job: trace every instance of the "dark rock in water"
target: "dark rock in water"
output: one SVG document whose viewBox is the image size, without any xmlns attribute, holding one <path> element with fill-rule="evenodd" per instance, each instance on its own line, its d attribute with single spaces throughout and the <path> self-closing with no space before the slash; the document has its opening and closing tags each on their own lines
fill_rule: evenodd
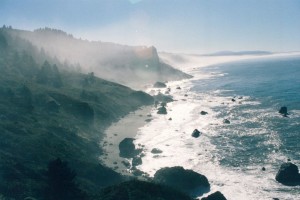
<svg viewBox="0 0 300 200">
<path fill-rule="evenodd" d="M 279 198 L 273 198 L 273 200 L 279 200 Z"/>
<path fill-rule="evenodd" d="M 288 107 L 284 106 L 280 108 L 279 113 L 285 116 L 288 115 L 287 108 Z"/>
<path fill-rule="evenodd" d="M 223 122 L 225 124 L 230 124 L 230 121 L 228 119 L 224 119 Z"/>
<path fill-rule="evenodd" d="M 179 90 L 182 88 L 178 86 L 178 87 L 175 88 Z"/>
<path fill-rule="evenodd" d="M 135 156 L 136 152 L 135 146 L 133 142 L 135 140 L 132 138 L 126 138 L 120 142 L 119 147 L 120 152 L 119 155 L 121 157 L 127 158 L 131 158 Z"/>
<path fill-rule="evenodd" d="M 200 114 L 203 115 L 207 115 L 209 113 L 205 111 L 201 111 Z"/>
<path fill-rule="evenodd" d="M 188 97 L 188 95 L 186 94 L 183 96 Z"/>
<path fill-rule="evenodd" d="M 290 157 L 289 159 L 288 157 L 287 161 L 291 161 Z"/>
<path fill-rule="evenodd" d="M 209 191 L 210 189 L 210 185 L 207 178 L 205 176 L 195 172 L 191 170 L 187 170 L 182 167 L 178 166 L 174 166 L 176 167 L 168 167 L 160 169 L 155 173 L 154 178 L 153 177 L 154 182 L 169 186 L 177 189 L 181 191 L 189 194 L 192 196 L 198 196 Z"/>
<path fill-rule="evenodd" d="M 126 168 L 130 168 L 130 164 L 127 160 L 123 160 L 122 163 Z"/>
<path fill-rule="evenodd" d="M 233 102 L 237 101 L 235 99 L 231 99 L 232 103 Z"/>
<path fill-rule="evenodd" d="M 200 200 L 227 200 L 223 194 L 221 192 L 217 191 L 217 192 L 211 194 L 206 197 L 205 197 Z"/>
<path fill-rule="evenodd" d="M 155 88 L 166 88 L 167 87 L 165 83 L 161 82 L 157 82 L 152 86 Z"/>
<path fill-rule="evenodd" d="M 165 107 L 166 105 L 167 107 L 167 103 L 165 102 L 161 102 L 160 105 Z"/>
<path fill-rule="evenodd" d="M 163 106 L 159 108 L 158 109 L 157 114 L 167 114 L 167 109 Z"/>
<path fill-rule="evenodd" d="M 142 165 L 140 164 L 142 164 L 142 160 L 141 157 L 134 157 L 132 161 L 132 166 Z"/>
<path fill-rule="evenodd" d="M 153 96 L 156 101 L 160 102 L 164 102 L 168 103 L 173 101 L 173 99 L 171 95 L 165 95 L 161 93 L 156 94 L 158 95 Z"/>
<path fill-rule="evenodd" d="M 153 148 L 151 151 L 152 154 L 159 154 L 163 152 L 163 151 L 157 148 Z"/>
<path fill-rule="evenodd" d="M 291 186 L 300 185 L 300 176 L 298 168 L 295 164 L 291 163 L 285 163 L 281 165 L 279 170 L 277 173 L 275 178 L 276 180 L 277 181 L 285 185 Z"/>
<path fill-rule="evenodd" d="M 145 122 L 149 122 L 153 120 L 151 119 L 146 119 Z"/>
<path fill-rule="evenodd" d="M 198 138 L 200 135 L 200 131 L 197 129 L 195 129 L 192 133 L 192 137 Z"/>
<path fill-rule="evenodd" d="M 173 119 L 171 118 L 167 119 L 170 121 Z"/>
<path fill-rule="evenodd" d="M 262 167 L 262 171 L 266 171 L 266 168 L 264 167 Z"/>
<path fill-rule="evenodd" d="M 132 174 L 135 176 L 141 176 L 145 173 L 144 172 L 138 169 L 134 169 L 133 171 L 132 169 Z"/>
</svg>

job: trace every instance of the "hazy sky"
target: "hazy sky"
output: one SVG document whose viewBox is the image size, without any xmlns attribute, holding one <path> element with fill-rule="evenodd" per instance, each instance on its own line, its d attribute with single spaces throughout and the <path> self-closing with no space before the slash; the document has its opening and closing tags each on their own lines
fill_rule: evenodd
<svg viewBox="0 0 300 200">
<path fill-rule="evenodd" d="M 46 0 L 0 0 L 0 24 L 12 25 L 14 28 L 18 28 L 31 30 L 42 27 L 49 27 L 61 29 L 83 39 L 107 41 L 125 44 L 155 46 L 161 51 L 193 53 L 203 53 L 227 50 L 239 51 L 244 50 L 296 51 L 300 51 L 300 0 Z"/>
</svg>

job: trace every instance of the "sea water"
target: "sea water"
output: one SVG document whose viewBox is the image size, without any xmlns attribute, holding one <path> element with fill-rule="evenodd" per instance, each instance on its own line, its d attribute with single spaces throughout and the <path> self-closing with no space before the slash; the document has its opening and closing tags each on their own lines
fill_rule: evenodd
<svg viewBox="0 0 300 200">
<path fill-rule="evenodd" d="M 148 124 L 140 129 L 135 142 L 144 145 L 144 152 L 143 163 L 139 168 L 152 176 L 158 168 L 179 165 L 206 175 L 211 184 L 211 192 L 220 191 L 229 199 L 235 200 L 270 199 L 274 198 L 285 199 L 300 199 L 300 186 L 291 187 L 285 186 L 275 181 L 275 176 L 281 164 L 290 160 L 300 167 L 300 57 L 289 57 L 285 58 L 279 58 L 242 61 L 216 65 L 197 69 L 197 65 L 192 72 L 193 79 L 168 84 L 175 101 L 167 105 L 168 115 L 159 115 L 153 110 L 154 119 Z M 289 114 L 286 118 L 277 113 L 281 106 L 287 106 Z M 198 138 L 191 137 L 191 133 L 196 128 L 203 134 Z M 151 148 L 158 148 L 162 150 L 163 154 L 155 155 L 151 153 Z M 163 90 L 153 90 L 149 93 L 166 92 Z M 223 123 L 223 119 L 228 119 L 231 124 Z M 208 115 L 201 115 L 200 111 L 207 111 Z M 179 85 L 181 89 L 176 89 Z M 263 166 L 266 170 L 262 170 Z"/>
</svg>

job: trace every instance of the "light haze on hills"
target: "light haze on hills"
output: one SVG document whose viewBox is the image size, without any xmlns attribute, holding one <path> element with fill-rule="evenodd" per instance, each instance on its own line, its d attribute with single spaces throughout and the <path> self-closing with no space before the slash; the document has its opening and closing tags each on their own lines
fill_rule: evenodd
<svg viewBox="0 0 300 200">
<path fill-rule="evenodd" d="M 197 1 L 193 0 L 180 1 L 176 0 L 130 0 L 111 1 L 107 0 L 95 1 L 72 0 L 63 1 L 57 0 L 45 1 L 23 0 L 2 0 L 0 8 L 0 24 L 11 25 L 16 28 L 32 30 L 42 27 L 48 27 L 60 29 L 84 39 L 121 43 L 121 44 L 154 46 L 160 51 L 191 53 L 210 53 L 218 51 L 254 51 L 258 50 L 278 52 L 299 51 L 300 39 L 300 26 L 299 22 L 300 16 L 300 2 L 296 0 L 249 0 L 245 1 L 227 0 L 220 1 L 216 0 L 201 0 Z"/>
</svg>

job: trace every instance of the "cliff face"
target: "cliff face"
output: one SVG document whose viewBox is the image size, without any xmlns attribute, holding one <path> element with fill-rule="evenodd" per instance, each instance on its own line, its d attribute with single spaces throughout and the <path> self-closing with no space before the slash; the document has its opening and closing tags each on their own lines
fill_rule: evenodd
<svg viewBox="0 0 300 200">
<path fill-rule="evenodd" d="M 84 72 L 89 72 L 93 71 L 99 77 L 123 84 L 128 86 L 132 86 L 150 83 L 158 81 L 176 80 L 190 77 L 188 75 L 172 67 L 161 62 L 159 58 L 155 47 L 135 46 L 129 46 L 112 43 L 102 42 L 93 42 L 75 38 L 62 31 L 47 28 L 45 29 L 40 29 L 33 32 L 28 31 L 12 30 L 10 34 L 19 36 L 29 41 L 40 49 L 53 57 L 57 58 L 61 62 L 67 62 L 76 65 L 80 64 L 80 69 Z"/>
</svg>

